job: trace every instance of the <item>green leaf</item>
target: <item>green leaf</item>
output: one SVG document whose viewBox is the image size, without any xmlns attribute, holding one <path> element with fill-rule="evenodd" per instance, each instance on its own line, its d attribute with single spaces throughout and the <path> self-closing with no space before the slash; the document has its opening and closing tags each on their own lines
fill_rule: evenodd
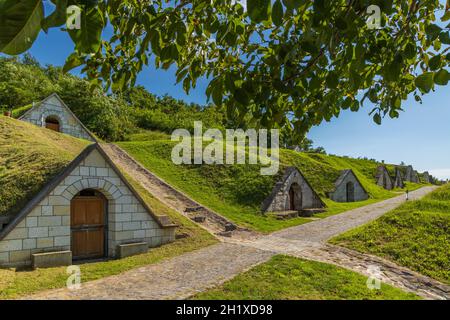
<svg viewBox="0 0 450 320">
<path fill-rule="evenodd" d="M 334 72 L 331 71 L 327 77 L 326 79 L 326 83 L 329 88 L 333 89 L 337 88 L 337 87 L 339 83 L 339 79 L 338 75 Z"/>
<path fill-rule="evenodd" d="M 76 53 L 72 53 L 66 60 L 63 68 L 63 72 L 66 73 L 75 68 L 83 64 L 84 64 L 84 59 L 80 58 L 78 54 Z"/>
<path fill-rule="evenodd" d="M 444 44 L 450 44 L 450 32 L 443 32 L 441 33 L 440 33 L 439 37 L 440 41 Z"/>
<path fill-rule="evenodd" d="M 431 41 L 434 41 L 439 35 L 442 30 L 443 29 L 435 24 L 431 24 L 427 26 L 426 25 L 425 31 L 428 37 Z"/>
<path fill-rule="evenodd" d="M 434 71 L 440 68 L 441 62 L 441 56 L 439 55 L 435 55 L 437 56 L 433 56 L 429 61 L 429 66 L 432 71 Z"/>
<path fill-rule="evenodd" d="M 222 105 L 223 97 L 223 87 L 221 82 L 220 81 L 216 83 L 212 91 L 212 95 L 213 101 L 217 106 L 221 106 Z"/>
<path fill-rule="evenodd" d="M 53 13 L 45 18 L 41 23 L 41 26 L 44 31 L 47 32 L 49 28 L 60 26 L 64 24 L 65 24 L 67 17 L 67 6 L 68 0 L 52 0 L 56 7 Z"/>
<path fill-rule="evenodd" d="M 247 11 L 250 18 L 254 23 L 257 23 L 268 20 L 269 16 L 268 14 L 271 2 L 270 0 L 247 0 Z"/>
<path fill-rule="evenodd" d="M 280 0 L 276 0 L 273 6 L 272 11 L 272 20 L 276 26 L 281 26 L 283 22 L 283 15 L 284 15 L 283 11 L 283 7 Z"/>
<path fill-rule="evenodd" d="M 375 113 L 377 114 L 374 114 L 373 118 L 374 122 L 378 125 L 381 125 L 382 121 L 381 115 L 379 113 Z"/>
<path fill-rule="evenodd" d="M 431 72 L 427 72 L 419 76 L 415 79 L 415 83 L 418 88 L 423 92 L 426 93 L 430 92 L 430 91 L 433 87 L 434 82 L 433 81 L 433 75 L 435 75 Z"/>
<path fill-rule="evenodd" d="M 444 86 L 447 85 L 450 80 L 450 74 L 447 70 L 443 69 L 435 73 L 434 77 L 434 81 L 436 84 Z"/>
<path fill-rule="evenodd" d="M 447 11 L 441 19 L 442 22 L 446 22 L 446 21 L 450 20 L 450 10 L 448 11 Z"/>
<path fill-rule="evenodd" d="M 0 0 L 0 52 L 1 52 L 11 55 L 16 55 L 24 52 L 30 48 L 36 39 L 41 29 L 40 23 L 44 17 L 44 7 L 41 0 Z"/>
<path fill-rule="evenodd" d="M 86 8 L 81 11 L 81 24 L 80 29 L 73 29 L 68 31 L 70 36 L 75 44 L 75 48 L 78 52 L 83 53 L 93 53 L 97 52 L 100 48 L 101 42 L 101 37 L 102 31 L 104 27 L 104 22 L 103 17 L 98 8 L 85 9 Z"/>
</svg>

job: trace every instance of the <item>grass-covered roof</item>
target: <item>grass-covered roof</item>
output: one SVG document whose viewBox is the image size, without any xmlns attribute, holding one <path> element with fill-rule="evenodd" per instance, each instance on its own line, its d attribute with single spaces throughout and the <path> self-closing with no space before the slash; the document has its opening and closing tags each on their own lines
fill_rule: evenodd
<svg viewBox="0 0 450 320">
<path fill-rule="evenodd" d="M 6 117 L 0 115 L 0 216 L 9 215 L 14 215 L 20 211 L 26 203 L 32 199 L 46 183 L 47 183 L 68 165 L 90 142 L 62 134 L 21 121 Z"/>
</svg>

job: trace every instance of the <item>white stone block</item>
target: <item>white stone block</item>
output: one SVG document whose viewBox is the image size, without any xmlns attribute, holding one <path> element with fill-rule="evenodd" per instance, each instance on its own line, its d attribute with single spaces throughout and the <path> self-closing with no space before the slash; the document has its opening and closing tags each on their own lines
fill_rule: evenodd
<svg viewBox="0 0 450 320">
<path fill-rule="evenodd" d="M 70 236 L 59 236 L 54 238 L 54 245 L 57 246 L 69 246 L 71 245 L 71 241 Z"/>
<path fill-rule="evenodd" d="M 96 171 L 96 175 L 100 177 L 107 177 L 108 175 L 108 169 L 106 168 L 97 168 Z"/>
<path fill-rule="evenodd" d="M 48 216 L 43 217 L 38 217 L 38 223 L 39 227 L 54 226 L 61 226 L 62 223 L 61 216 Z"/>
<path fill-rule="evenodd" d="M 89 167 L 81 166 L 79 167 L 80 173 L 80 175 L 83 176 L 89 176 Z"/>
<path fill-rule="evenodd" d="M 53 206 L 70 205 L 70 202 L 68 200 L 61 196 L 49 196 L 49 205 Z"/>
<path fill-rule="evenodd" d="M 32 227 L 34 228 L 29 228 L 28 233 L 29 238 L 37 238 L 48 237 L 48 227 Z"/>
<path fill-rule="evenodd" d="M 37 227 L 38 222 L 37 217 L 27 217 L 26 220 L 26 227 Z"/>
<path fill-rule="evenodd" d="M 134 239 L 146 238 L 145 237 L 146 233 L 145 230 L 138 230 L 134 231 L 133 235 Z"/>
<path fill-rule="evenodd" d="M 5 252 L 22 250 L 22 240 L 18 239 L 14 239 L 16 240 L 4 240 L 0 241 L 0 252 Z"/>
<path fill-rule="evenodd" d="M 52 237 L 49 237 L 45 238 L 38 238 L 37 241 L 37 248 L 49 248 L 54 246 L 54 238 Z"/>
<path fill-rule="evenodd" d="M 138 220 L 137 222 L 124 222 L 123 225 L 123 229 L 124 231 L 131 230 L 137 230 L 141 228 L 141 224 Z"/>
<path fill-rule="evenodd" d="M 28 228 L 20 228 L 16 227 L 7 235 L 7 239 L 24 239 L 28 237 Z"/>
<path fill-rule="evenodd" d="M 36 249 L 37 245 L 36 243 L 36 239 L 24 239 L 23 242 L 23 248 L 24 250 L 29 249 Z"/>
<path fill-rule="evenodd" d="M 7 252 L 2 252 L 4 253 L 0 253 L 0 265 L 9 263 L 9 253 Z"/>
<path fill-rule="evenodd" d="M 71 231 L 69 226 L 52 226 L 54 227 L 49 227 L 49 236 L 69 236 Z"/>
<path fill-rule="evenodd" d="M 119 222 L 124 222 L 131 221 L 132 215 L 129 213 L 116 213 L 114 219 L 114 221 Z"/>
<path fill-rule="evenodd" d="M 53 206 L 42 206 L 41 209 L 41 214 L 44 216 L 49 216 L 53 215 Z"/>
</svg>

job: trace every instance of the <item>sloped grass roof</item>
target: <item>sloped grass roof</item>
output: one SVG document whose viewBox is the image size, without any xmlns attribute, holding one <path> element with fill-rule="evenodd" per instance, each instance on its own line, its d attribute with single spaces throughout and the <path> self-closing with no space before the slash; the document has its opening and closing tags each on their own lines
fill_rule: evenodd
<svg viewBox="0 0 450 320">
<path fill-rule="evenodd" d="M 6 117 L 0 116 L 0 216 L 17 214 L 39 191 L 46 184 L 67 166 L 90 142 L 62 134 L 21 121 Z"/>
</svg>

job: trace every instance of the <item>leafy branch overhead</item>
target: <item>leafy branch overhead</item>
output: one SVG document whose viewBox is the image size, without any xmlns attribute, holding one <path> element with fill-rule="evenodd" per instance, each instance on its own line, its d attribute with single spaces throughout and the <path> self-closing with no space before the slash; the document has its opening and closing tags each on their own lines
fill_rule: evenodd
<svg viewBox="0 0 450 320">
<path fill-rule="evenodd" d="M 418 101 L 438 85 L 447 85 L 450 79 L 448 68 L 450 61 L 450 1 L 445 7 L 437 0 L 375 0 L 371 1 L 359 0 L 249 0 L 245 1 L 217 0 L 172 1 L 152 0 L 52 0 L 55 10 L 45 16 L 43 2 L 39 0 L 0 0 L 0 51 L 9 54 L 19 54 L 29 49 L 41 29 L 61 27 L 62 32 L 68 32 L 75 45 L 74 53 L 67 58 L 65 71 L 81 65 L 89 78 L 117 92 L 134 85 L 138 74 L 149 62 L 164 70 L 175 64 L 177 79 L 188 93 L 201 76 L 210 79 L 206 94 L 218 105 L 224 105 L 232 118 L 252 117 L 256 124 L 268 127 L 292 124 L 299 137 L 311 127 L 338 115 L 344 109 L 359 110 L 367 99 L 377 106 L 372 111 L 375 122 L 381 123 L 383 116 L 398 117 L 404 100 L 412 93 Z M 66 24 L 68 8 L 75 5 L 80 8 L 79 28 L 70 29 Z M 368 20 L 375 18 L 367 3 L 380 7 L 380 26 L 374 29 Z"/>
</svg>

